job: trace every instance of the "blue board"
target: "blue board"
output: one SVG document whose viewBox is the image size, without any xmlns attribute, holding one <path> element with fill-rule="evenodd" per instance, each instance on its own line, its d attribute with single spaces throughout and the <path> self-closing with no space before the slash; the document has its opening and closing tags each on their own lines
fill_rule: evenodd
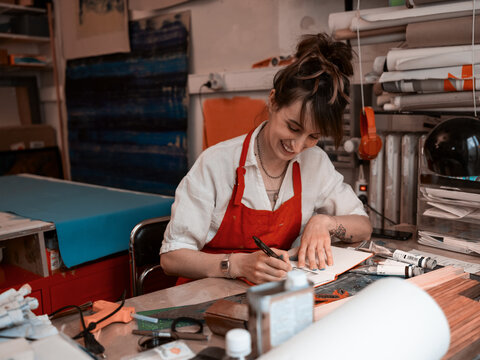
<svg viewBox="0 0 480 360">
<path fill-rule="evenodd" d="M 13 175 L 0 177 L 0 211 L 13 213 L 26 217 L 55 223 L 61 256 L 66 266 L 71 267 L 128 249 L 130 233 L 135 225 L 141 221 L 150 218 L 170 215 L 171 208 L 174 198 L 165 196 L 154 195 L 56 180 L 45 178 Z"/>
</svg>

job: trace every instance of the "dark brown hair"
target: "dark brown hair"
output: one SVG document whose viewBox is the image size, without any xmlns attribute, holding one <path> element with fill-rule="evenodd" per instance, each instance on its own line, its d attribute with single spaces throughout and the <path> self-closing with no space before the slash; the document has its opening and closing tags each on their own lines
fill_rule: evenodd
<svg viewBox="0 0 480 360">
<path fill-rule="evenodd" d="M 274 78 L 274 87 L 275 91 L 274 100 L 274 105 L 277 110 L 289 105 L 298 100 L 302 101 L 300 116 L 300 122 L 304 124 L 306 111 L 310 110 L 316 125 L 323 136 L 332 136 L 337 147 L 343 138 L 343 112 L 349 101 L 349 88 L 350 84 L 349 77 L 353 75 L 352 59 L 353 55 L 351 47 L 344 43 L 335 41 L 326 34 L 321 33 L 314 35 L 304 35 L 298 44 L 294 62 L 279 71 Z"/>
</svg>

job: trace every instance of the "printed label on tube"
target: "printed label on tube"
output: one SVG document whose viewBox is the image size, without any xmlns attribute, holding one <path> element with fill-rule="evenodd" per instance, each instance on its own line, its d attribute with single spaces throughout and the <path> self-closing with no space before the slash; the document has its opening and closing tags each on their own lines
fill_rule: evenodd
<svg viewBox="0 0 480 360">
<path fill-rule="evenodd" d="M 400 250 L 395 250 L 393 254 L 393 258 L 396 260 L 404 262 L 410 264 L 416 265 L 421 267 L 425 267 L 426 259 L 426 258 L 420 255 L 416 255 Z"/>
<path fill-rule="evenodd" d="M 412 275 L 412 270 L 410 266 L 406 265 L 407 266 L 386 265 L 378 265 L 377 268 L 377 274 L 380 275 L 391 275 L 396 276 L 411 277 Z"/>
</svg>

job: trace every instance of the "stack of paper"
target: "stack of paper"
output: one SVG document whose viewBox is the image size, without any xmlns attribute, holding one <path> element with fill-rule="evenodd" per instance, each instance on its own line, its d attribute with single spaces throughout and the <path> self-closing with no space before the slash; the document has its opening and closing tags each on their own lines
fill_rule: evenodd
<svg viewBox="0 0 480 360">
<path fill-rule="evenodd" d="M 425 204 L 422 214 L 419 218 L 418 230 L 418 242 L 422 244 L 458 252 L 469 254 L 473 253 L 480 254 L 480 238 L 479 234 L 480 228 L 479 224 L 480 216 L 480 194 L 463 191 L 456 189 L 434 188 L 424 186 L 420 188 L 421 201 Z M 433 218 L 433 223 L 428 223 L 425 217 Z"/>
<path fill-rule="evenodd" d="M 425 231 L 418 231 L 418 242 L 425 245 L 440 248 L 447 250 L 468 254 L 474 253 L 480 255 L 480 239 L 476 241 L 472 240 L 464 239 L 446 235 Z"/>
</svg>

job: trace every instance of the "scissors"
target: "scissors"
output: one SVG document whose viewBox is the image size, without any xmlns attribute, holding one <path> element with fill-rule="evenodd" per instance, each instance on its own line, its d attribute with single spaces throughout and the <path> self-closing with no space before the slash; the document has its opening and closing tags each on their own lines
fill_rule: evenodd
<svg viewBox="0 0 480 360">
<path fill-rule="evenodd" d="M 208 340 L 208 336 L 203 334 L 203 324 L 200 320 L 189 317 L 176 317 L 172 323 L 170 331 L 146 330 L 132 330 L 132 334 L 146 336 L 146 338 L 141 338 L 138 343 L 140 351 L 143 351 L 163 344 L 172 341 L 180 339 L 191 340 Z M 181 322 L 188 322 L 198 326 L 198 328 L 195 332 L 181 331 L 177 330 L 177 325 Z"/>
</svg>

